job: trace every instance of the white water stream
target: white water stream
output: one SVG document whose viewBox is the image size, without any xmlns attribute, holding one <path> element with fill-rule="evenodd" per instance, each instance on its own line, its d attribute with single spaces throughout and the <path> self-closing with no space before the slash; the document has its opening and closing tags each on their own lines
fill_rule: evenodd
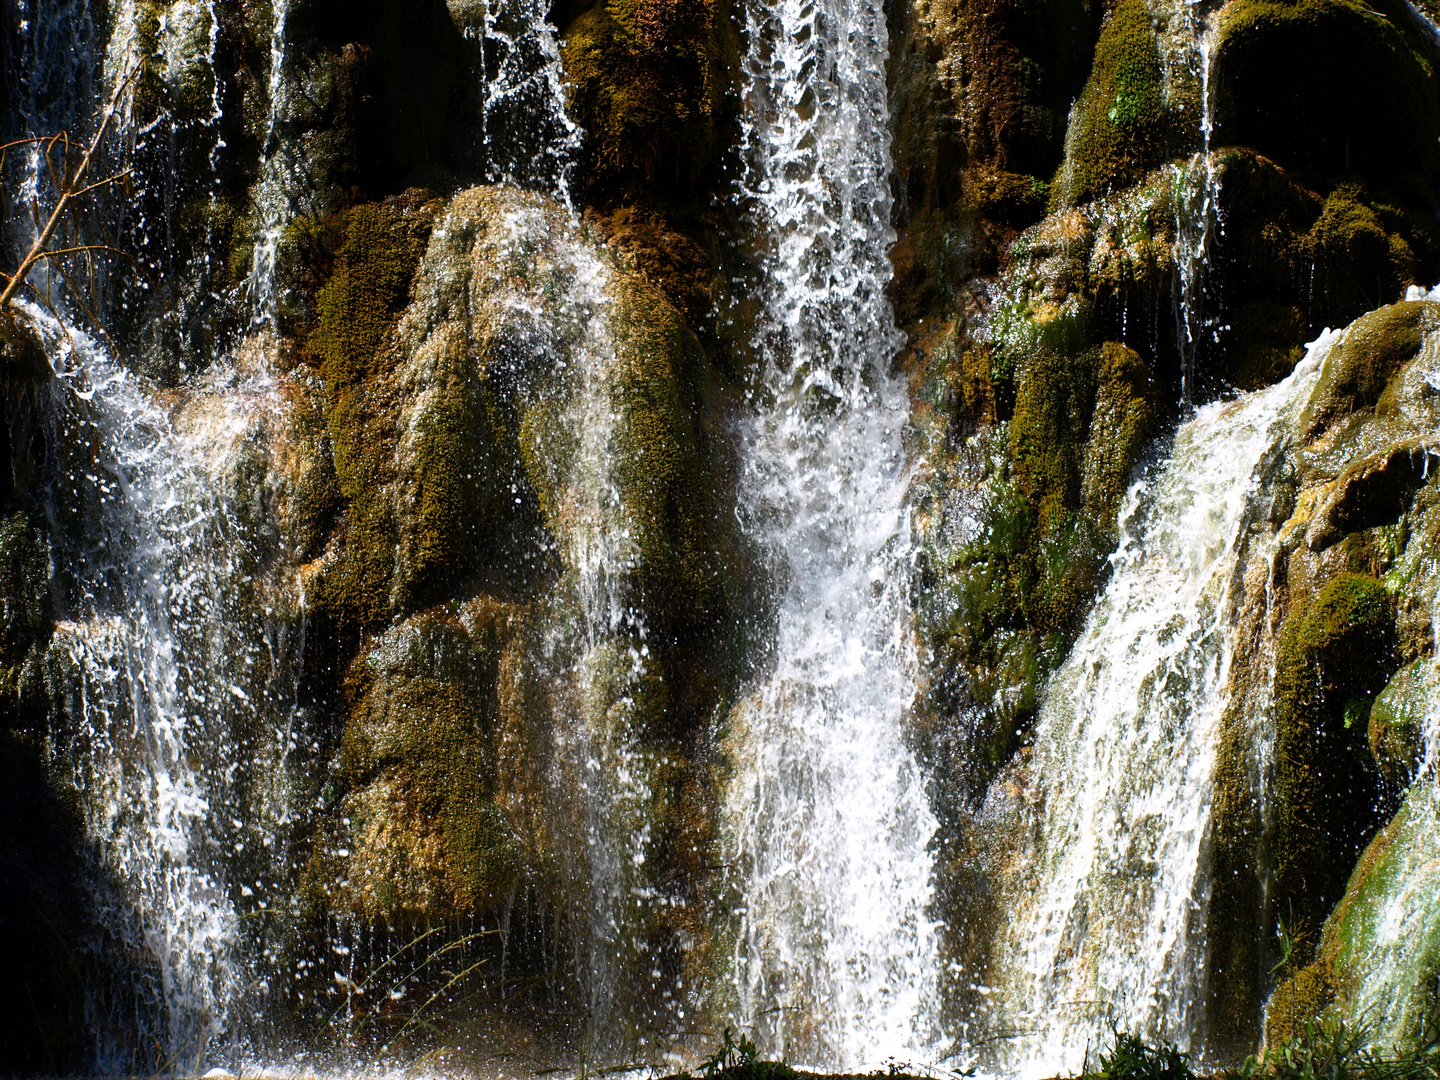
<svg viewBox="0 0 1440 1080">
<path fill-rule="evenodd" d="M 1309 397 L 1321 360 L 1339 335 L 1327 334 L 1312 344 L 1290 378 L 1240 400 L 1209 404 L 1176 433 L 1170 459 L 1155 477 L 1132 488 L 1121 514 L 1122 537 L 1110 581 L 1065 664 L 1051 680 L 1037 729 L 1024 800 L 994 789 L 985 810 L 992 818 L 1021 813 L 1025 842 L 1005 887 L 1006 920 L 995 966 L 997 1069 L 1027 1078 L 1078 1071 L 1120 1031 L 1194 1050 L 1204 966 L 1204 915 L 1209 886 L 1206 853 L 1216 737 L 1228 697 L 1240 555 L 1297 412 Z"/>
<path fill-rule="evenodd" d="M 730 718 L 727 745 L 735 769 L 725 797 L 727 861 L 735 866 L 740 904 L 734 950 L 733 1014 L 766 1053 L 837 1069 L 878 1063 L 887 1056 L 929 1059 L 940 1034 L 935 1028 L 936 933 L 926 909 L 931 897 L 929 842 L 936 828 L 917 763 L 905 743 L 903 725 L 916 691 L 916 657 L 908 601 L 910 534 L 905 498 L 909 473 L 901 436 L 909 405 L 904 385 L 888 369 L 900 341 L 884 291 L 890 276 L 890 150 L 885 75 L 888 46 L 883 8 L 868 0 L 747 4 L 748 55 L 744 63 L 746 190 L 753 222 L 768 244 L 764 258 L 763 373 L 744 438 L 743 523 L 771 556 L 778 595 L 773 664 Z"/>
<path fill-rule="evenodd" d="M 58 752 L 73 765 L 87 832 L 97 859 L 94 899 L 106 931 L 126 942 L 138 980 L 130 990 L 141 1015 L 96 1017 L 97 1066 L 126 1072 L 146 1065 L 127 1058 L 139 1041 L 131 1028 L 154 1008 L 151 1044 L 140 1049 L 166 1068 L 197 1068 L 210 1038 L 226 1029 L 233 1004 L 245 997 L 235 963 L 240 926 L 223 877 L 249 840 L 262 854 L 247 860 L 259 889 L 271 866 L 264 851 L 285 821 L 284 761 L 296 744 L 286 683 L 265 660 L 275 642 L 236 609 L 246 581 L 234 532 L 239 526 L 215 478 L 230 450 L 244 437 L 254 413 L 278 407 L 265 387 L 246 386 L 194 440 L 177 433 L 143 386 L 86 337 L 33 308 L 27 310 L 57 368 L 57 384 L 51 392 L 51 445 L 77 454 L 56 482 L 54 527 L 64 603 L 51 651 L 54 685 L 72 743 Z M 243 828 L 224 819 L 239 812 L 238 794 L 257 762 L 270 766 L 269 780 L 281 786 L 252 799 Z M 258 735 L 249 762 L 235 757 L 234 728 L 253 730 L 270 718 L 260 693 L 277 708 L 284 728 Z"/>
<path fill-rule="evenodd" d="M 254 323 L 257 327 L 270 325 L 274 318 L 276 262 L 283 234 L 293 212 L 293 188 L 297 164 L 293 152 L 278 129 L 288 116 L 290 90 L 287 79 L 287 25 L 291 0 L 273 0 L 273 20 L 270 41 L 270 67 L 268 83 L 269 108 L 260 175 L 253 195 L 259 230 L 255 245 L 249 287 Z"/>
<path fill-rule="evenodd" d="M 1207 312 L 1206 281 L 1212 248 L 1220 232 L 1219 179 L 1210 147 L 1214 124 L 1211 78 L 1218 30 L 1213 16 L 1205 15 L 1203 0 L 1181 0 L 1181 22 L 1194 52 L 1191 58 L 1199 84 L 1201 149 L 1188 162 L 1178 167 L 1177 181 L 1174 299 L 1182 376 L 1181 397 L 1187 405 L 1194 400 L 1197 356 L 1204 336 L 1217 330 L 1213 312 Z"/>
<path fill-rule="evenodd" d="M 565 112 L 564 74 L 554 28 L 547 20 L 548 5 L 540 0 L 482 0 L 476 3 L 452 4 L 452 12 L 465 19 L 464 36 L 477 47 L 479 76 L 475 83 L 479 129 L 476 137 L 484 180 L 553 194 L 570 207 L 569 172 L 580 149 L 581 131 Z"/>
</svg>

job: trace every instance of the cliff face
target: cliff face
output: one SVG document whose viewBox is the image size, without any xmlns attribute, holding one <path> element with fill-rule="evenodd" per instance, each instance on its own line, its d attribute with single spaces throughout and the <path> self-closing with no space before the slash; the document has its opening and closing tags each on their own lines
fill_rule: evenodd
<svg viewBox="0 0 1440 1080">
<path fill-rule="evenodd" d="M 91 96 L 133 70 L 113 159 L 134 176 L 87 211 L 94 237 L 131 257 L 34 290 L 135 374 L 194 464 L 178 492 L 204 491 L 206 572 L 199 592 L 166 594 L 181 688 L 203 718 L 173 759 L 207 784 L 205 880 L 237 913 L 224 945 L 266 989 L 224 1021 L 254 1040 L 323 1039 L 341 1007 L 353 1041 L 417 1038 L 409 1008 L 426 997 L 442 1030 L 468 1009 L 607 1018 L 591 1044 L 613 1057 L 709 1008 L 735 948 L 720 841 L 726 719 L 769 656 L 778 583 L 736 517 L 743 426 L 757 385 L 761 253 L 743 190 L 742 12 L 718 0 L 606 0 L 555 5 L 553 41 L 525 3 L 117 0 L 106 8 L 6 16 L 7 133 L 18 138 L 90 123 Z M 1440 278 L 1440 50 L 1426 16 L 1400 0 L 1235 0 L 1199 8 L 1138 0 L 898 0 L 889 6 L 895 314 L 906 341 L 894 363 L 911 387 L 913 606 L 922 672 L 906 735 L 930 777 L 948 1025 L 961 1029 L 988 977 L 1000 864 L 979 821 L 987 792 L 1023 783 L 1044 691 L 1110 576 L 1127 496 L 1194 405 L 1279 382 L 1324 328 L 1347 325 L 1302 416 L 1265 469 L 1273 508 L 1253 525 L 1237 621 L 1255 647 L 1234 663 L 1235 715 L 1221 728 L 1208 850 L 1208 1046 L 1222 1057 L 1254 1048 L 1268 995 L 1273 1039 L 1335 1002 L 1354 1003 L 1375 930 L 1357 915 L 1424 828 L 1413 780 L 1423 747 L 1436 517 L 1431 479 L 1436 301 L 1402 296 Z M 121 933 L 100 909 L 129 886 L 113 880 L 92 761 L 96 626 L 126 616 L 126 586 L 92 549 L 113 497 L 89 475 L 107 454 L 102 417 L 58 406 L 69 356 L 34 305 L 0 326 L 6 406 L 0 490 L 0 791 L 0 966 L 34 973 L 0 990 L 0 1072 L 164 1065 L 134 1030 L 85 1031 L 94 1001 L 168 1031 L 180 1009 L 147 958 L 144 917 Z M 1431 948 L 1407 999 L 1408 1037 L 1435 1023 Z M 124 742 L 108 704 L 104 741 L 123 765 L 144 755 Z M 1273 758 L 1255 766 L 1255 723 L 1273 724 Z M 413 951 L 411 985 L 381 975 Z M 36 943 L 89 941 L 85 955 Z"/>
</svg>

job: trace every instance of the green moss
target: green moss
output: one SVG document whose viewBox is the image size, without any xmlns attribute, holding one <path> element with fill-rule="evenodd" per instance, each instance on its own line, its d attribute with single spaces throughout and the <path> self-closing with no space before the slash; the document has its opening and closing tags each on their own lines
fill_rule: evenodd
<svg viewBox="0 0 1440 1080">
<path fill-rule="evenodd" d="M 1049 197 L 1049 184 L 1034 176 L 1008 172 L 997 169 L 974 169 L 966 176 L 966 192 L 975 209 L 983 215 L 1012 227 L 1023 227 L 1041 219 Z"/>
<path fill-rule="evenodd" d="M 1154 390 L 1148 369 L 1136 352 L 1118 343 L 1106 342 L 1100 349 L 1095 406 L 1089 427 L 1081 479 L 1081 512 L 1095 525 L 1105 547 L 1113 546 L 1116 536 L 1116 520 L 1129 477 L 1144 444 L 1154 430 Z"/>
<path fill-rule="evenodd" d="M 579 16 L 565 31 L 562 55 L 570 90 L 570 114 L 584 131 L 597 169 L 591 183 L 647 183 L 658 180 L 692 183 L 716 160 L 730 72 L 737 68 L 738 51 L 727 9 L 711 0 L 608 0 Z"/>
<path fill-rule="evenodd" d="M 1269 999 L 1266 1015 L 1266 1043 L 1270 1046 L 1282 1046 L 1288 1041 L 1304 1036 L 1308 1026 L 1315 1021 L 1333 1001 L 1335 994 L 1332 971 L 1328 962 L 1316 961 L 1296 971 L 1282 980 Z"/>
<path fill-rule="evenodd" d="M 1399 298 L 1407 286 L 1422 281 L 1422 272 L 1433 268 L 1437 235 L 1433 220 L 1416 220 L 1398 207 L 1373 197 L 1360 183 L 1342 183 L 1327 196 L 1319 218 L 1299 243 L 1299 253 L 1312 264 L 1315 283 L 1331 303 L 1362 311 Z"/>
<path fill-rule="evenodd" d="M 488 379 L 476 377 L 471 343 L 460 328 L 451 325 L 438 330 L 407 363 L 424 371 L 405 414 L 405 432 L 401 440 L 401 485 L 405 493 L 400 520 L 396 588 L 402 604 L 417 602 L 428 596 L 442 595 L 462 577 L 472 572 L 475 555 L 493 538 L 505 531 L 506 515 L 515 501 L 514 470 L 492 446 L 491 421 L 487 408 Z"/>
<path fill-rule="evenodd" d="M 335 472 L 347 512 L 346 546 L 340 564 L 329 572 L 319 600 L 344 622 L 372 625 L 386 620 L 391 609 L 397 530 L 385 486 L 393 479 L 395 435 L 394 354 L 387 340 L 404 306 L 437 207 L 420 192 L 403 199 L 355 207 L 346 215 L 345 239 L 336 254 L 333 274 L 318 294 L 319 325 L 306 342 L 308 351 L 317 361 L 325 386 L 325 412 L 332 445 Z"/>
<path fill-rule="evenodd" d="M 340 756 L 341 811 L 348 820 L 331 822 L 332 844 L 317 851 L 308 889 L 325 904 L 387 921 L 401 915 L 431 921 L 484 912 L 506 901 L 525 868 L 524 845 L 497 792 L 501 769 L 496 742 L 496 687 L 500 640 L 482 631 L 476 637 L 445 611 L 414 617 L 380 638 L 350 680 L 352 703 Z"/>
<path fill-rule="evenodd" d="M 936 655 L 937 676 L 923 707 L 937 715 L 967 714 L 974 760 L 963 765 L 975 795 L 1014 752 L 1034 718 L 1044 681 L 1063 659 L 1104 576 L 1105 559 L 1114 544 L 1118 507 L 1131 471 L 1153 426 L 1153 387 L 1145 365 L 1134 352 L 1113 341 L 1077 354 L 1041 349 L 1017 372 L 1014 413 L 998 445 L 979 511 L 980 535 L 950 549 L 940 544 L 926 552 L 926 601 L 920 621 Z"/>
<path fill-rule="evenodd" d="M 1113 535 L 1114 519 L 1128 474 L 1152 423 L 1149 372 L 1137 354 L 1116 342 L 1074 356 L 1043 351 L 1033 357 L 1019 382 L 1013 418 L 1009 430 L 1010 449 L 1019 487 L 1034 506 L 1041 533 L 1054 534 L 1071 514 L 1082 512 L 1099 526 L 1102 534 Z"/>
<path fill-rule="evenodd" d="M 1239 390 L 1252 391 L 1279 381 L 1291 372 L 1304 353 L 1303 343 L 1308 329 L 1301 311 L 1296 307 L 1273 302 L 1259 301 L 1242 305 L 1230 318 L 1222 343 L 1224 377 Z"/>
<path fill-rule="evenodd" d="M 621 411 L 613 474 L 637 532 L 641 577 L 657 599 L 665 596 L 666 607 L 691 609 L 692 618 L 713 609 L 719 598 L 720 581 L 714 527 L 716 512 L 700 435 L 695 419 L 705 365 L 703 350 L 676 310 L 652 290 L 629 278 L 619 283 L 612 323 L 618 358 L 616 399 Z"/>
<path fill-rule="evenodd" d="M 1432 1045 L 1440 1019 L 1440 894 L 1436 889 L 1437 795 L 1433 782 L 1423 781 L 1410 788 L 1394 818 L 1370 843 L 1351 877 L 1345 895 L 1326 924 L 1321 959 L 1331 966 L 1336 992 L 1335 1010 L 1352 1022 L 1368 1026 L 1373 1043 L 1388 1049 Z M 1394 929 L 1397 913 L 1402 910 L 1403 930 L 1398 939 Z"/>
<path fill-rule="evenodd" d="M 1164 75 L 1154 26 L 1143 0 L 1124 0 L 1112 10 L 1097 43 L 1090 77 L 1075 107 L 1066 143 L 1066 160 L 1057 173 L 1052 187 L 1051 206 L 1070 206 L 1126 187 L 1177 152 L 1177 118 L 1165 98 Z"/>
<path fill-rule="evenodd" d="M 319 325 L 306 344 L 320 362 L 320 371 L 331 394 L 353 388 L 380 371 L 384 361 L 379 348 L 407 301 L 411 282 L 422 255 L 433 210 L 413 206 L 411 214 L 398 202 L 362 204 L 349 210 L 345 219 L 345 239 L 337 253 L 333 275 L 319 293 Z"/>
<path fill-rule="evenodd" d="M 1276 823 L 1274 890 L 1276 910 L 1289 913 L 1286 920 L 1296 937 L 1311 942 L 1328 910 L 1341 897 L 1347 877 L 1376 826 L 1381 793 L 1368 750 L 1366 716 L 1373 698 L 1398 664 L 1394 655 L 1394 603 L 1377 578 L 1344 572 L 1326 583 L 1309 603 L 1297 603 L 1286 618 L 1279 636 L 1274 684 L 1276 723 Z"/>
<path fill-rule="evenodd" d="M 1421 658 L 1398 671 L 1375 700 L 1369 715 L 1368 738 L 1370 749 L 1387 784 L 1396 792 L 1409 785 L 1423 756 L 1426 718 L 1434 692 L 1434 677 L 1430 661 Z"/>
<path fill-rule="evenodd" d="M 1331 350 L 1323 365 L 1319 379 L 1301 420 L 1301 428 L 1307 438 L 1313 438 L 1325 428 L 1354 413 L 1371 408 L 1377 403 L 1396 371 L 1419 351 L 1425 332 L 1437 320 L 1432 306 L 1422 302 L 1403 302 L 1382 308 L 1362 317 L 1349 326 L 1341 343 Z"/>
</svg>

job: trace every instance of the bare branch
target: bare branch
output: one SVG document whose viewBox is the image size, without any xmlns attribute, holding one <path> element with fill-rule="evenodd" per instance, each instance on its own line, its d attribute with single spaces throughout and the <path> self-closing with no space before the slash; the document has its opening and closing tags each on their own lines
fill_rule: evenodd
<svg viewBox="0 0 1440 1080">
<path fill-rule="evenodd" d="M 138 269 L 143 269 L 142 264 L 129 253 L 107 244 L 93 243 L 85 243 L 57 249 L 49 249 L 40 253 L 39 258 L 46 259 L 71 254 L 85 252 L 106 252 L 122 258 L 130 262 Z"/>
<path fill-rule="evenodd" d="M 60 194 L 47 220 L 41 227 L 38 200 L 32 204 L 32 211 L 39 233 L 14 274 L 8 276 L 7 284 L 0 292 L 0 304 L 9 303 L 19 287 L 39 260 L 46 258 L 50 242 L 73 201 L 95 188 L 114 181 L 120 174 L 92 185 L 84 185 L 84 179 L 101 148 L 126 92 L 130 89 L 143 69 L 143 62 L 134 66 L 118 80 L 109 100 L 102 111 L 97 129 L 72 173 L 69 166 L 71 145 L 68 133 L 63 131 L 42 141 L 46 143 L 44 154 L 47 166 Z M 62 144 L 65 150 L 61 170 L 64 180 L 57 179 L 51 154 L 56 146 Z"/>
</svg>

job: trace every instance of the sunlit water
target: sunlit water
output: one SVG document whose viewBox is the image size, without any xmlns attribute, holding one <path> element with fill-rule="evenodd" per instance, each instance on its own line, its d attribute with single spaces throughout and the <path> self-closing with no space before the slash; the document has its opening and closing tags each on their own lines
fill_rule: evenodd
<svg viewBox="0 0 1440 1080">
<path fill-rule="evenodd" d="M 1317 340 L 1287 380 L 1238 401 L 1209 404 L 1176 433 L 1168 462 L 1127 494 L 1111 578 L 1065 663 L 1050 681 L 1021 798 L 1007 786 L 992 791 L 985 813 L 995 822 L 1019 814 L 1021 843 L 1004 886 L 1004 922 L 994 967 L 994 1067 L 1032 1078 L 1078 1071 L 1120 1031 L 1194 1050 L 1204 969 L 1204 918 L 1209 886 L 1206 852 L 1217 732 L 1229 695 L 1242 546 L 1249 528 L 1266 507 L 1268 484 L 1335 333 Z"/>
<path fill-rule="evenodd" d="M 772 665 L 729 718 L 726 744 L 735 769 L 725 797 L 726 861 L 734 866 L 738 903 L 732 985 L 719 992 L 765 1052 L 833 1068 L 875 1064 L 892 1055 L 925 1060 L 939 1038 L 935 1020 L 936 932 L 928 914 L 932 867 L 927 845 L 936 828 L 917 763 L 905 741 L 903 723 L 915 696 L 917 662 L 907 598 L 911 541 L 905 495 L 910 474 L 900 436 L 909 411 L 905 388 L 888 368 L 900 341 L 884 291 L 889 278 L 890 143 L 884 74 L 888 47 L 883 9 L 877 2 L 748 4 L 744 129 L 747 207 L 767 246 L 763 257 L 762 376 L 752 395 L 756 412 L 744 431 L 743 523 L 772 558 L 777 608 Z"/>
</svg>

